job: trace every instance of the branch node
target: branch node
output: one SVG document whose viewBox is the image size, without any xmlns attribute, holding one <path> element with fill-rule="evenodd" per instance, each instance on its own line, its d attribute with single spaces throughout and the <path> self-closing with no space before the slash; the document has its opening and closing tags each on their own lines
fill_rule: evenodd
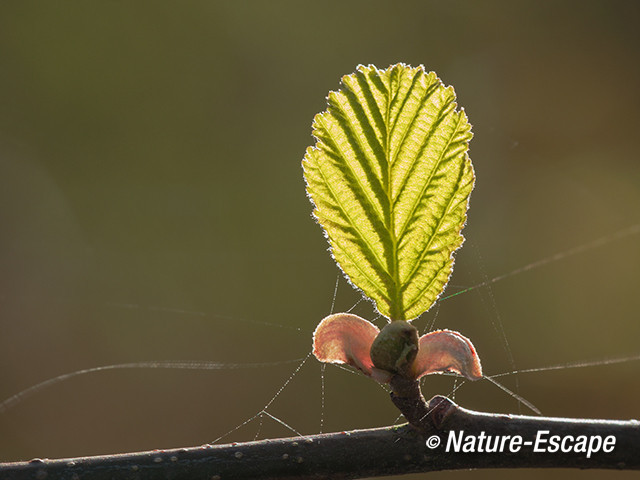
<svg viewBox="0 0 640 480">
<path fill-rule="evenodd" d="M 436 395 L 429 400 L 427 407 L 430 413 L 431 421 L 435 428 L 439 430 L 442 429 L 443 425 L 448 418 L 458 409 L 458 405 L 456 404 L 448 398 L 440 395 Z"/>
</svg>

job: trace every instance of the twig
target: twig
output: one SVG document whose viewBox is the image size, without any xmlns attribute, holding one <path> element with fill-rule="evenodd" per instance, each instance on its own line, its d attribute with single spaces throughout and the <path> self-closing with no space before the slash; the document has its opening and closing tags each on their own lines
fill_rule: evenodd
<svg viewBox="0 0 640 480">
<path fill-rule="evenodd" d="M 206 445 L 201 447 L 55 460 L 34 460 L 27 462 L 0 464 L 0 477 L 4 480 L 101 480 L 202 479 L 211 480 L 260 478 L 265 479 L 344 479 L 445 470 L 476 468 L 519 468 L 526 467 L 640 469 L 640 421 L 618 421 L 566 419 L 480 413 L 461 408 L 446 398 L 437 396 L 422 405 L 429 412 L 427 418 L 422 418 L 420 427 L 409 425 L 282 439 L 267 440 L 225 445 Z M 534 452 L 534 446 L 523 445 L 518 451 L 510 451 L 511 440 L 519 436 L 525 441 L 535 441 L 540 434 L 548 443 L 539 443 L 538 447 L 549 448 L 551 437 L 557 435 L 560 439 L 573 438 L 570 452 Z M 605 439 L 611 436 L 614 440 L 613 450 L 608 453 L 601 448 L 597 452 L 575 451 L 579 437 Z M 503 443 L 502 451 L 486 452 L 487 446 L 477 443 L 479 439 L 497 439 Z M 427 442 L 435 442 L 436 436 L 441 443 L 435 448 L 427 448 Z M 476 441 L 473 450 L 469 439 Z M 458 452 L 454 451 L 458 440 Z"/>
</svg>

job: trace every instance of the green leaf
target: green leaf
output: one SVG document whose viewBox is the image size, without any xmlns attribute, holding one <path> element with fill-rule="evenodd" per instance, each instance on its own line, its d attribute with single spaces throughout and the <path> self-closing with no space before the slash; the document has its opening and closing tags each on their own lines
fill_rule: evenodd
<svg viewBox="0 0 640 480">
<path fill-rule="evenodd" d="M 359 66 L 355 73 L 342 77 L 342 89 L 328 95 L 328 109 L 314 117 L 313 134 L 317 141 L 314 147 L 309 147 L 302 162 L 308 193 L 315 207 L 314 214 L 326 233 L 334 259 L 352 283 L 374 301 L 379 312 L 392 320 L 413 319 L 429 309 L 444 289 L 453 268 L 453 253 L 464 242 L 460 232 L 465 223 L 469 196 L 474 184 L 473 170 L 467 152 L 472 133 L 464 111 L 457 111 L 453 87 L 445 88 L 434 72 L 425 73 L 424 69 L 399 64 L 382 71 L 373 66 Z"/>
</svg>

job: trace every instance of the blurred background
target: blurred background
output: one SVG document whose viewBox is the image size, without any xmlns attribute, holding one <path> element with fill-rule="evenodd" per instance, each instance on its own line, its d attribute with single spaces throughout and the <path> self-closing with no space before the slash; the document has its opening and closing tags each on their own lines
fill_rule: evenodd
<svg viewBox="0 0 640 480">
<path fill-rule="evenodd" d="M 336 312 L 350 308 L 361 297 L 338 274 L 305 194 L 300 162 L 311 139 L 311 118 L 326 107 L 325 95 L 359 64 L 422 63 L 454 88 L 474 127 L 470 153 L 478 176 L 461 249 L 447 295 L 560 253 L 552 262 L 445 300 L 416 321 L 416 326 L 456 329 L 473 340 L 487 374 L 640 354 L 640 276 L 640 161 L 637 149 L 640 100 L 640 4 L 628 1 L 521 2 L 499 1 L 287 1 L 79 2 L 1 2 L 0 18 L 0 399 L 59 374 L 104 365 L 153 360 L 206 360 L 230 364 L 292 360 L 308 355 L 314 326 L 330 312 L 337 277 Z M 213 371 L 112 370 L 70 379 L 28 397 L 0 416 L 0 461 L 72 456 L 198 445 L 213 441 L 260 412 L 296 369 L 296 363 Z M 319 363 L 310 357 L 267 410 L 303 434 L 383 426 L 394 422 L 398 414 L 383 390 L 370 380 L 329 366 L 322 378 Z M 536 405 L 545 415 L 620 419 L 640 418 L 640 361 L 620 364 L 501 377 L 504 384 Z M 454 398 L 465 407 L 495 412 L 530 413 L 488 381 L 461 386 Z M 226 442 L 293 435 L 273 420 L 257 418 L 220 440 Z M 510 471 L 429 473 L 429 478 L 510 478 Z M 428 378 L 423 388 L 426 397 L 451 392 L 452 378 Z M 546 471 L 548 478 L 611 478 L 608 472 Z M 374 319 L 370 303 L 361 301 L 354 312 Z M 572 249 L 595 242 L 599 245 L 571 256 Z M 518 472 L 528 479 L 540 474 L 534 470 Z"/>
</svg>

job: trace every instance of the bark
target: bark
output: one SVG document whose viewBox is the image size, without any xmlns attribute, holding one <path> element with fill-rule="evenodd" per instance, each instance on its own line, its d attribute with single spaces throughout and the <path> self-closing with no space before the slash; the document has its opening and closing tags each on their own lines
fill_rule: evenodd
<svg viewBox="0 0 640 480">
<path fill-rule="evenodd" d="M 535 417 L 484 413 L 467 410 L 440 396 L 435 397 L 427 403 L 409 385 L 405 385 L 404 397 L 399 387 L 391 398 L 412 423 L 400 426 L 224 445 L 205 445 L 201 447 L 56 460 L 37 459 L 27 462 L 0 464 L 0 478 L 8 480 L 34 480 L 203 479 L 210 480 L 259 478 L 264 479 L 346 479 L 444 470 L 490 468 L 520 468 L 524 467 L 640 469 L 640 422 Z M 564 438 L 573 437 L 572 447 L 581 435 L 603 440 L 610 436 L 616 440 L 612 451 L 535 452 L 533 444 L 510 452 L 509 441 L 518 435 L 525 441 L 533 441 L 543 431 L 549 431 L 542 437 L 548 441 L 538 446 L 549 448 L 549 438 L 554 435 Z M 446 451 L 451 436 L 476 439 L 473 451 Z M 486 452 L 487 444 L 480 445 L 477 440 L 482 437 L 504 439 L 502 451 Z M 432 449 L 426 445 L 438 437 L 440 445 Z M 470 450 L 470 444 L 461 442 L 460 450 Z"/>
</svg>

